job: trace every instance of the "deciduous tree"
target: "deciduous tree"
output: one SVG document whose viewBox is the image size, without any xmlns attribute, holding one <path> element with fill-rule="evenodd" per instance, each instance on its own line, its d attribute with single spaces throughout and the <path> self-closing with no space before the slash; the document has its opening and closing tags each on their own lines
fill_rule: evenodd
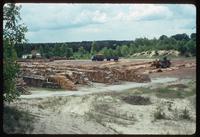
<svg viewBox="0 0 200 137">
<path fill-rule="evenodd" d="M 3 57 L 3 86 L 4 96 L 3 96 L 5 101 L 9 101 L 9 102 L 16 98 L 19 95 L 17 91 L 16 90 L 16 78 L 19 68 L 17 62 L 16 64 L 17 55 L 14 47 L 16 43 L 21 43 L 26 41 L 25 36 L 25 32 L 27 32 L 27 28 L 24 24 L 20 24 L 19 21 L 21 20 L 20 16 L 20 12 L 19 12 L 21 7 L 16 5 L 12 3 L 8 3 L 10 4 L 5 4 L 3 8 L 3 50 L 4 48 Z"/>
</svg>

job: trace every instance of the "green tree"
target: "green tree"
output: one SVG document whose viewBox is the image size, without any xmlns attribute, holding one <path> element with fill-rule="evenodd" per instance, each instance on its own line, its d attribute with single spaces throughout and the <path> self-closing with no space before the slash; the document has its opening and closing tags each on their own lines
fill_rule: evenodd
<svg viewBox="0 0 200 137">
<path fill-rule="evenodd" d="M 190 36 L 191 39 L 196 40 L 196 33 L 192 33 Z"/>
<path fill-rule="evenodd" d="M 120 57 L 122 56 L 121 51 L 121 50 L 120 46 L 117 46 L 115 51 L 116 51 L 117 56 L 121 56 Z"/>
<path fill-rule="evenodd" d="M 136 53 L 137 49 L 134 43 L 131 43 L 130 46 L 129 50 L 129 54 L 133 54 Z"/>
<path fill-rule="evenodd" d="M 67 46 L 65 54 L 67 58 L 71 57 L 73 54 L 73 49 L 72 48 L 68 48 Z"/>
<path fill-rule="evenodd" d="M 54 56 L 58 56 L 58 57 L 62 56 L 63 50 L 62 52 L 62 47 L 59 45 L 55 44 L 54 51 Z"/>
<path fill-rule="evenodd" d="M 188 35 L 185 33 L 181 34 L 177 34 L 170 37 L 173 38 L 177 40 L 189 40 L 190 39 Z"/>
<path fill-rule="evenodd" d="M 59 53 L 60 51 L 59 56 L 63 57 L 66 56 L 67 49 L 67 47 L 68 49 L 67 44 L 65 44 L 65 43 L 61 45 L 59 51 L 60 49 Z"/>
<path fill-rule="evenodd" d="M 127 45 L 123 45 L 121 48 L 121 52 L 124 57 L 128 56 L 129 54 L 129 47 Z"/>
<path fill-rule="evenodd" d="M 17 63 L 16 62 L 17 55 L 14 46 L 16 44 L 21 43 L 26 41 L 25 36 L 25 32 L 27 32 L 27 26 L 26 28 L 24 24 L 19 24 L 20 19 L 21 20 L 19 11 L 21 7 L 16 5 L 12 3 L 10 4 L 5 4 L 3 8 L 3 46 L 4 50 L 3 55 L 3 92 L 4 90 L 3 98 L 4 100 L 9 102 L 16 98 L 19 95 L 17 91 L 16 90 L 16 77 L 19 70 L 19 67 Z"/>
<path fill-rule="evenodd" d="M 110 48 L 107 50 L 108 54 L 107 52 L 108 56 L 112 57 L 113 55 L 114 57 L 114 51 Z"/>
<path fill-rule="evenodd" d="M 83 56 L 86 52 L 84 48 L 81 46 L 78 50 L 78 52 L 80 56 L 80 57 L 84 57 Z"/>
<path fill-rule="evenodd" d="M 5 4 L 3 8 L 3 35 L 4 39 L 6 39 L 8 38 L 11 43 L 11 44 L 22 43 L 27 41 L 27 39 L 25 37 L 25 32 L 29 31 L 28 30 L 26 26 L 22 23 L 23 24 L 19 24 L 20 19 L 21 21 L 20 12 L 21 6 L 17 6 L 13 3 L 8 3 L 10 4 Z"/>
<path fill-rule="evenodd" d="M 91 52 L 89 52 L 93 55 L 96 54 L 98 49 L 97 48 L 96 42 L 94 41 L 93 40 L 91 47 Z"/>
<path fill-rule="evenodd" d="M 118 52 L 115 50 L 113 50 L 113 56 L 118 57 Z"/>
<path fill-rule="evenodd" d="M 185 46 L 188 51 L 189 52 L 194 56 L 196 56 L 196 45 L 195 41 L 191 40 L 189 41 L 185 44 Z"/>
<path fill-rule="evenodd" d="M 163 35 L 159 37 L 159 41 L 160 40 L 168 39 L 169 38 L 165 35 Z"/>
<path fill-rule="evenodd" d="M 102 54 L 107 57 L 108 56 L 109 56 L 108 48 L 106 47 L 105 47 L 99 52 Z"/>
<path fill-rule="evenodd" d="M 186 45 L 184 41 L 179 41 L 178 44 L 178 51 L 180 51 L 181 55 L 186 55 L 186 54 L 188 50 L 188 47 L 187 49 Z"/>
<path fill-rule="evenodd" d="M 39 46 L 39 51 L 42 57 L 43 55 L 44 57 L 44 51 L 42 45 Z"/>
</svg>

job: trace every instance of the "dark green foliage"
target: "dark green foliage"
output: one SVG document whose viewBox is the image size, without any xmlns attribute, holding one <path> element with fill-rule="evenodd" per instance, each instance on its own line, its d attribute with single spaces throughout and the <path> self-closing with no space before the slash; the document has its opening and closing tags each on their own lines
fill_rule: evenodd
<svg viewBox="0 0 200 137">
<path fill-rule="evenodd" d="M 159 37 L 159 40 L 164 40 L 168 38 L 166 35 L 163 35 Z"/>
<path fill-rule="evenodd" d="M 95 41 L 93 41 L 91 45 L 91 54 L 96 54 L 96 52 L 100 49 L 98 49 Z"/>
<path fill-rule="evenodd" d="M 17 6 L 13 3 L 8 3 L 10 4 L 5 4 L 3 8 L 3 20 L 5 25 L 3 29 L 4 29 L 3 34 L 3 36 L 5 39 L 9 39 L 13 44 L 25 42 L 26 41 L 25 37 L 25 33 L 23 33 L 28 31 L 27 27 L 23 24 L 19 24 L 20 19 L 21 21 L 20 12 L 21 6 Z"/>
<path fill-rule="evenodd" d="M 196 40 L 196 33 L 192 33 L 190 36 L 191 39 Z"/>
<path fill-rule="evenodd" d="M 191 53 L 193 56 L 196 56 L 196 44 L 194 40 L 189 40 L 185 45 L 185 46 L 187 50 L 187 52 Z"/>
<path fill-rule="evenodd" d="M 16 62 L 17 56 L 15 49 L 16 47 L 18 55 L 19 56 L 21 56 L 23 51 L 23 47 L 20 45 L 19 45 L 14 48 L 14 45 L 25 42 L 26 41 L 25 36 L 25 32 L 27 32 L 27 29 L 25 25 L 23 24 L 19 24 L 20 19 L 21 20 L 19 11 L 21 7 L 16 5 L 12 3 L 8 4 L 5 4 L 3 8 L 3 21 L 5 25 L 3 27 L 3 51 L 4 49 L 3 56 L 3 98 L 4 100 L 9 102 L 16 98 L 19 94 L 16 90 L 16 83 L 15 83 L 18 71 L 19 71 L 19 67 Z"/>
<path fill-rule="evenodd" d="M 5 40 L 3 44 L 4 51 L 3 54 L 3 81 L 4 81 L 3 85 L 4 96 L 4 100 L 9 102 L 11 101 L 19 95 L 17 91 L 16 93 L 15 78 L 17 75 L 18 70 L 19 72 L 19 67 L 15 61 L 17 57 L 16 53 L 14 49 L 13 45 L 9 44 L 9 41 L 7 40 Z"/>
<path fill-rule="evenodd" d="M 121 48 L 121 53 L 123 57 L 124 55 L 124 57 L 128 55 L 129 53 L 129 47 L 127 45 L 123 45 Z"/>
<path fill-rule="evenodd" d="M 85 54 L 86 53 L 85 49 L 81 46 L 78 51 L 81 55 L 81 56 Z"/>
<path fill-rule="evenodd" d="M 121 99 L 127 103 L 134 105 L 147 105 L 152 104 L 150 100 L 150 98 L 139 96 L 135 96 L 137 95 L 132 96 L 128 95 L 130 96 L 121 97 L 123 98 Z"/>
<path fill-rule="evenodd" d="M 100 53 L 105 55 L 106 56 L 111 56 L 128 57 L 133 54 L 139 52 L 155 50 L 177 50 L 181 52 L 181 55 L 185 56 L 189 55 L 196 56 L 196 34 L 192 33 L 190 37 L 186 34 L 177 34 L 170 37 L 168 37 L 164 35 L 160 36 L 159 39 L 153 38 L 154 39 L 140 38 L 135 39 L 135 41 L 115 41 L 111 40 L 103 41 L 86 41 L 78 42 L 56 43 L 41 43 L 17 44 L 17 51 L 18 55 L 26 54 L 31 52 L 32 47 L 34 47 L 41 52 L 42 57 L 49 57 L 58 56 L 62 57 L 65 56 L 68 58 L 73 56 L 74 58 L 81 59 L 90 59 L 92 55 L 94 55 Z"/>
<path fill-rule="evenodd" d="M 73 51 L 72 48 L 70 48 L 66 47 L 65 51 L 64 55 L 65 54 L 67 58 L 69 58 L 73 55 Z"/>
<path fill-rule="evenodd" d="M 189 40 L 190 39 L 188 35 L 184 33 L 182 34 L 177 34 L 170 37 L 173 38 L 177 40 Z"/>
<path fill-rule="evenodd" d="M 26 111 L 17 110 L 16 108 L 12 107 L 6 107 L 8 106 L 4 107 L 3 118 L 3 128 L 4 132 L 11 134 L 16 133 L 22 133 L 22 134 L 27 132 L 31 132 L 33 129 L 33 123 L 35 119 L 34 116 L 31 115 Z"/>
</svg>

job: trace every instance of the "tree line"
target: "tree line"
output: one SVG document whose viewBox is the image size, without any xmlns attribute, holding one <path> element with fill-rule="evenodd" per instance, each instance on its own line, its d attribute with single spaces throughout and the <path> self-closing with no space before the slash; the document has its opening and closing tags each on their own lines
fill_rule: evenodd
<svg viewBox="0 0 200 137">
<path fill-rule="evenodd" d="M 93 55 L 99 53 L 106 55 L 104 56 L 109 56 L 128 57 L 135 53 L 144 51 L 159 50 L 176 50 L 180 51 L 181 55 L 186 56 L 196 56 L 196 33 L 192 33 L 189 37 L 187 34 L 183 33 L 184 34 L 179 34 L 173 35 L 169 37 L 165 35 L 160 36 L 158 39 L 154 38 L 153 39 L 143 38 L 138 38 L 133 41 L 116 41 L 112 40 L 102 41 L 88 41 L 76 42 L 54 43 L 30 43 L 16 44 L 15 48 L 17 52 L 17 56 L 20 58 L 24 54 L 30 54 L 33 49 L 36 50 L 41 53 L 42 56 L 46 58 L 57 57 L 65 57 L 69 58 L 72 57 L 76 59 L 87 59 L 91 57 Z"/>
</svg>

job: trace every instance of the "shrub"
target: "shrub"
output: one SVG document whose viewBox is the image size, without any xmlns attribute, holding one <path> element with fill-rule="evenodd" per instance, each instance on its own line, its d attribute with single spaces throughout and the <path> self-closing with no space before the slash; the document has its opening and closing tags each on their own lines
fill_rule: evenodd
<svg viewBox="0 0 200 137">
<path fill-rule="evenodd" d="M 186 108 L 182 111 L 182 115 L 180 117 L 183 119 L 190 120 L 191 118 L 189 112 L 190 111 Z"/>
<path fill-rule="evenodd" d="M 127 103 L 134 105 L 147 105 L 151 104 L 150 98 L 139 96 L 125 96 L 127 97 L 122 97 L 122 100 L 126 102 Z"/>
<path fill-rule="evenodd" d="M 156 112 L 154 113 L 154 117 L 155 121 L 157 119 L 166 119 L 166 117 L 165 113 L 164 113 L 162 108 L 159 106 L 158 108 L 157 106 Z"/>
<path fill-rule="evenodd" d="M 8 106 L 4 107 L 3 124 L 4 132 L 9 133 L 24 133 L 31 132 L 33 129 L 33 122 L 36 120 L 34 116 L 32 115 L 27 111 L 23 110 L 24 111 L 20 110 L 19 110 L 13 107 L 6 107 Z"/>
</svg>

